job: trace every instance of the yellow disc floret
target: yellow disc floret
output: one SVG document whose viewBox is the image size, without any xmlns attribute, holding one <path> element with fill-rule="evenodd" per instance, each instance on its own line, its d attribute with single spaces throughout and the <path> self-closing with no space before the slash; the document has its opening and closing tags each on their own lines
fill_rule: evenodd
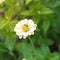
<svg viewBox="0 0 60 60">
<path fill-rule="evenodd" d="M 29 31 L 29 26 L 26 24 L 25 23 L 22 27 L 22 30 L 25 32 Z"/>
</svg>

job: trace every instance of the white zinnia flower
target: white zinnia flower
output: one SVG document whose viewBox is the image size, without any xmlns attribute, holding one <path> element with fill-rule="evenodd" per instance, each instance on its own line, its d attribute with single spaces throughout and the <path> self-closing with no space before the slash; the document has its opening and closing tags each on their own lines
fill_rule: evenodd
<svg viewBox="0 0 60 60">
<path fill-rule="evenodd" d="M 20 39 L 25 38 L 30 35 L 33 35 L 35 30 L 36 30 L 37 25 L 35 24 L 33 20 L 29 19 L 30 20 L 26 19 L 23 19 L 25 20 L 22 20 L 16 24 L 15 28 L 14 29 L 14 30 L 19 37 Z"/>
<path fill-rule="evenodd" d="M 6 0 L 0 0 L 0 4 L 4 2 Z"/>
</svg>

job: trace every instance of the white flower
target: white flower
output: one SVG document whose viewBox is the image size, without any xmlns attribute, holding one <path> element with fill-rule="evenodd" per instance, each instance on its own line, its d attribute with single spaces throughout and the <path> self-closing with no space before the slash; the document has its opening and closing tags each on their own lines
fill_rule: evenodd
<svg viewBox="0 0 60 60">
<path fill-rule="evenodd" d="M 6 0 L 0 0 L 0 4 L 4 2 Z"/>
<path fill-rule="evenodd" d="M 29 19 L 30 20 L 27 19 L 23 19 L 25 20 L 22 20 L 16 24 L 15 28 L 14 29 L 14 30 L 21 40 L 23 37 L 25 39 L 27 36 L 32 35 L 33 35 L 35 30 L 36 30 L 37 25 L 35 24 L 33 20 Z"/>
<path fill-rule="evenodd" d="M 23 60 L 26 60 L 24 57 Z"/>
</svg>

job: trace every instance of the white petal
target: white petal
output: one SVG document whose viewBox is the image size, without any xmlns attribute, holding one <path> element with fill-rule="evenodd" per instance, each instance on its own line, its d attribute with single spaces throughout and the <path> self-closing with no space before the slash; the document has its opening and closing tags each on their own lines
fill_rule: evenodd
<svg viewBox="0 0 60 60">
<path fill-rule="evenodd" d="M 22 35 L 20 35 L 19 38 L 22 39 Z"/>
</svg>

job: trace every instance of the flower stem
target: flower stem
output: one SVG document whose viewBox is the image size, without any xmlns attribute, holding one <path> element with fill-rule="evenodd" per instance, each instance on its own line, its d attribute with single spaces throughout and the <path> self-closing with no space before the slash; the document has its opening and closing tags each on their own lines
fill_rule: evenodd
<svg viewBox="0 0 60 60">
<path fill-rule="evenodd" d="M 30 35 L 28 38 L 30 42 L 31 43 L 33 48 L 34 48 L 34 45 L 30 37 Z"/>
</svg>

